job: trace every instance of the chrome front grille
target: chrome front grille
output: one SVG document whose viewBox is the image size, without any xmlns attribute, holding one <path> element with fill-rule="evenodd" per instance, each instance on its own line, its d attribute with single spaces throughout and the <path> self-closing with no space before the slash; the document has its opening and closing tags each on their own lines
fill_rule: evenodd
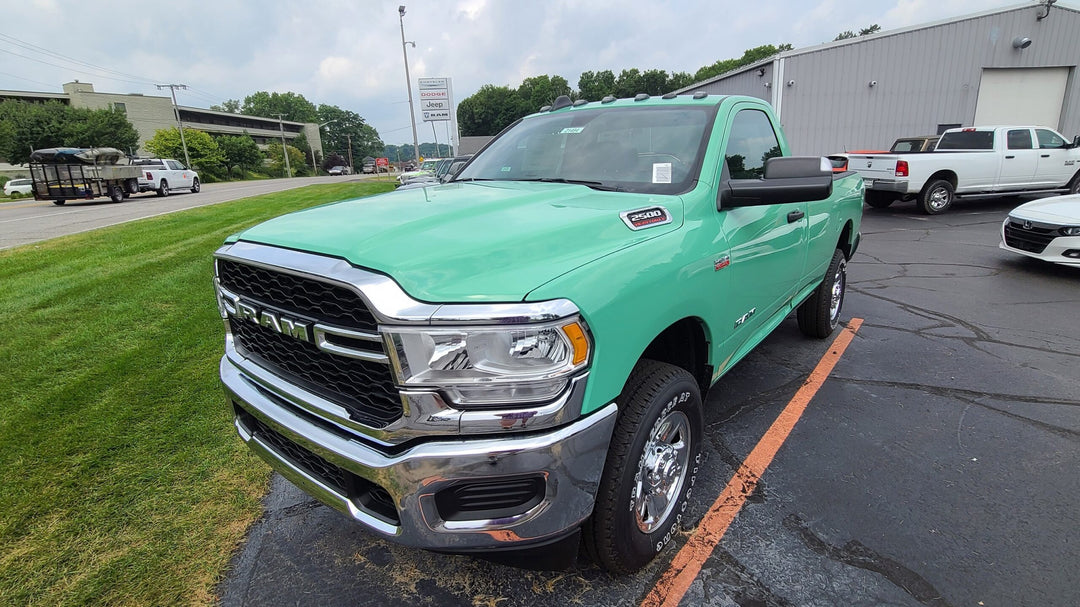
<svg viewBox="0 0 1080 607">
<path fill-rule="evenodd" d="M 1004 226 L 1004 239 L 1007 246 L 1037 254 L 1042 253 L 1048 245 L 1057 235 L 1057 230 L 1053 228 L 1037 226 L 1033 225 L 1025 229 L 1023 222 L 1010 219 Z"/>
<path fill-rule="evenodd" d="M 343 407 L 354 421 L 373 428 L 384 428 L 403 415 L 403 405 L 388 364 L 334 354 L 318 347 L 314 344 L 273 330 L 250 320 L 233 318 L 230 325 L 237 351 L 285 380 Z M 378 324 L 361 298 L 349 288 L 228 260 L 218 259 L 218 278 L 224 288 L 243 299 L 291 316 L 355 331 L 374 332 Z M 371 346 L 381 353 L 381 344 L 372 341 Z"/>
</svg>

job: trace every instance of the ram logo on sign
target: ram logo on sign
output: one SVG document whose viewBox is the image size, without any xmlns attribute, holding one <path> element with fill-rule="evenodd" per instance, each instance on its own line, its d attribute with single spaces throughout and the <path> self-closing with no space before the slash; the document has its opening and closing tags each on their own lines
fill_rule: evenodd
<svg viewBox="0 0 1080 607">
<path fill-rule="evenodd" d="M 418 83 L 418 93 L 424 122 L 443 121 L 452 121 L 453 102 L 450 94 L 451 86 L 449 78 L 419 78 Z"/>
</svg>

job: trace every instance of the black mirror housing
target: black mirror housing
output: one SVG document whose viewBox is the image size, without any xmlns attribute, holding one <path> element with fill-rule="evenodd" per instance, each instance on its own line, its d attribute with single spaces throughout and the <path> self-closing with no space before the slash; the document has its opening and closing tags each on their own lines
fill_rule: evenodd
<svg viewBox="0 0 1080 607">
<path fill-rule="evenodd" d="M 820 200 L 828 198 L 832 191 L 833 175 L 831 162 L 827 158 L 815 156 L 803 157 L 777 157 L 766 160 L 763 179 L 731 179 L 721 185 L 717 203 L 717 209 L 746 206 L 756 206 Z"/>
</svg>

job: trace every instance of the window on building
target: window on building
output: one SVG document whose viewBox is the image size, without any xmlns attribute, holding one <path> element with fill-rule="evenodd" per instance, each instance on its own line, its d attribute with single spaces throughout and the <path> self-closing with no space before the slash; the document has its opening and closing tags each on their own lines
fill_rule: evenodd
<svg viewBox="0 0 1080 607">
<path fill-rule="evenodd" d="M 112 106 L 114 110 L 126 115 L 126 103 L 120 102 L 113 102 Z"/>
<path fill-rule="evenodd" d="M 731 179 L 754 179 L 763 177 L 765 161 L 769 158 L 781 155 L 779 143 L 773 128 L 766 114 L 759 110 L 741 110 L 735 117 L 732 124 L 730 137 L 725 154 L 725 159 Z"/>
</svg>

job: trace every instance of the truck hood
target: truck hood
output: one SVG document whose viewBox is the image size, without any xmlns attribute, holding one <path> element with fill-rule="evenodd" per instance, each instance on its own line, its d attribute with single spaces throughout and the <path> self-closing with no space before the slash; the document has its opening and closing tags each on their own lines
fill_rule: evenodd
<svg viewBox="0 0 1080 607">
<path fill-rule="evenodd" d="M 680 197 L 596 191 L 581 185 L 501 181 L 493 182 L 454 183 L 340 202 L 290 214 L 262 223 L 238 235 L 238 239 L 342 258 L 355 265 L 388 275 L 415 299 L 428 302 L 521 301 L 535 288 L 590 261 L 678 228 L 684 219 Z M 671 215 L 671 222 L 633 231 L 622 221 L 621 212 L 662 205 Z"/>
</svg>

